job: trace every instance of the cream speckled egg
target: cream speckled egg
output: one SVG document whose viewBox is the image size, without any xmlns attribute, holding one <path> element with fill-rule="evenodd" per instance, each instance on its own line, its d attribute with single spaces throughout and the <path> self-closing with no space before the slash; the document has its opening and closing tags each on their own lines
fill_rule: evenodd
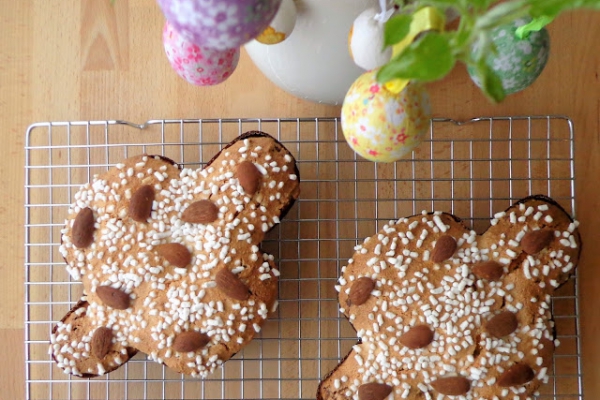
<svg viewBox="0 0 600 400">
<path fill-rule="evenodd" d="M 296 23 L 297 13 L 296 7 L 293 0 L 283 0 L 276 15 L 269 25 L 261 34 L 256 37 L 256 40 L 261 43 L 270 45 L 280 43 L 290 36 L 294 29 Z"/>
<path fill-rule="evenodd" d="M 166 54 L 170 64 L 177 74 L 190 83 L 199 86 L 207 86 L 219 84 L 228 78 L 233 73 L 237 66 L 240 56 L 240 52 L 239 48 L 226 50 L 219 50 L 201 47 L 188 41 L 175 31 L 170 24 L 166 21 L 163 31 L 163 42 Z"/>
<path fill-rule="evenodd" d="M 428 94 L 421 85 L 411 83 L 399 94 L 392 93 L 376 80 L 376 71 L 370 71 L 360 76 L 353 84 L 347 94 L 342 107 L 341 124 L 344 136 L 351 148 L 359 155 L 369 160 L 377 162 L 394 162 L 408 154 L 420 144 L 428 132 L 431 114 Z"/>
<path fill-rule="evenodd" d="M 375 19 L 378 12 L 375 8 L 369 8 L 360 14 L 355 20 L 349 35 L 349 46 L 351 57 L 358 66 L 366 70 L 370 70 L 379 68 L 391 60 L 392 52 L 392 47 L 383 48 L 384 40 L 384 25 Z"/>
</svg>

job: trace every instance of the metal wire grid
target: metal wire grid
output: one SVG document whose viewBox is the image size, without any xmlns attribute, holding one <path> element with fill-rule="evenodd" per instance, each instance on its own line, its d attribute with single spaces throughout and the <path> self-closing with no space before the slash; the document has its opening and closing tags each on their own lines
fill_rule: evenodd
<svg viewBox="0 0 600 400">
<path fill-rule="evenodd" d="M 480 232 L 486 229 L 490 217 L 524 196 L 540 193 L 550 195 L 574 214 L 574 136 L 572 122 L 563 116 L 480 118 L 461 123 L 446 119 L 433 119 L 428 140 L 407 159 L 393 164 L 376 164 L 357 158 L 345 143 L 336 118 L 288 119 L 153 120 L 141 125 L 120 121 L 48 122 L 30 125 L 26 140 L 26 235 L 25 239 L 26 297 L 26 376 L 27 398 L 77 399 L 82 398 L 203 398 L 207 399 L 272 398 L 314 399 L 319 379 L 337 364 L 355 342 L 355 330 L 339 315 L 334 285 L 341 267 L 353 253 L 354 244 L 377 231 L 387 221 L 426 210 L 446 210 L 458 215 Z M 185 165 L 200 167 L 235 136 L 255 128 L 275 135 L 296 156 L 302 179 L 302 196 L 281 224 L 271 232 L 262 247 L 275 255 L 281 271 L 279 310 L 263 329 L 261 335 L 208 379 L 200 380 L 178 375 L 138 354 L 129 363 L 106 376 L 90 380 L 63 375 L 46 352 L 51 329 L 81 296 L 81 283 L 72 281 L 57 250 L 67 208 L 79 186 L 124 158 L 141 153 L 165 155 Z M 558 338 L 562 343 L 555 355 L 550 383 L 542 387 L 540 398 L 582 399 L 581 355 L 578 319 L 578 291 L 576 277 L 559 289 L 552 302 Z"/>
</svg>

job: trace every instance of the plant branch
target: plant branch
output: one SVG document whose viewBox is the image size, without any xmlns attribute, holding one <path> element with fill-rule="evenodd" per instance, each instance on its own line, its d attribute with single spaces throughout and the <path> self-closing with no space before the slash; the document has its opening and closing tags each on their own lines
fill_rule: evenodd
<svg viewBox="0 0 600 400">
<path fill-rule="evenodd" d="M 402 14 L 412 14 L 424 7 L 433 7 L 443 11 L 451 9 L 459 13 L 460 21 L 456 31 L 436 34 L 436 39 L 424 47 L 423 42 L 431 33 L 423 35 L 380 69 L 378 79 L 383 82 L 398 78 L 421 81 L 441 79 L 449 73 L 455 62 L 459 61 L 476 70 L 478 77 L 483 83 L 483 92 L 494 101 L 501 101 L 504 96 L 502 87 L 494 71 L 485 62 L 488 56 L 493 55 L 496 51 L 492 38 L 492 30 L 511 23 L 521 17 L 544 18 L 550 20 L 565 11 L 579 8 L 600 9 L 600 0 L 509 0 L 502 2 L 495 0 L 394 0 L 400 6 Z M 402 31 L 395 34 L 394 30 L 407 29 L 407 20 L 402 25 L 399 19 L 387 23 L 386 45 L 393 45 L 403 38 Z M 441 59 L 445 61 L 445 68 L 443 68 Z M 545 24 L 540 24 L 537 29 L 541 29 Z"/>
</svg>

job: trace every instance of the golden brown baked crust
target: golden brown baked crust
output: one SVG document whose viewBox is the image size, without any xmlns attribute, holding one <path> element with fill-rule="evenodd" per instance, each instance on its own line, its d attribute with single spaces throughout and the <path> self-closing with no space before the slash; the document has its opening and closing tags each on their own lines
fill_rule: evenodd
<svg viewBox="0 0 600 400">
<path fill-rule="evenodd" d="M 466 228 L 456 217 L 443 213 L 423 214 L 393 222 L 355 248 L 356 252 L 342 271 L 338 287 L 341 310 L 357 330 L 359 341 L 339 365 L 324 378 L 318 389 L 317 399 L 359 399 L 363 400 L 402 399 L 530 399 L 550 371 L 555 343 L 549 295 L 574 272 L 581 251 L 577 225 L 561 207 L 549 198 L 536 196 L 527 198 L 495 216 L 489 229 L 481 237 Z M 448 236 L 455 239 L 456 248 L 450 257 L 438 263 L 432 261 L 433 256 Z M 374 280 L 375 285 L 366 300 L 364 294 L 357 295 L 359 278 Z M 391 389 L 389 397 L 384 389 Z"/>
<path fill-rule="evenodd" d="M 79 376 L 97 376 L 115 369 L 127 361 L 137 349 L 178 372 L 204 377 L 236 353 L 256 335 L 268 314 L 276 308 L 278 272 L 271 256 L 261 252 L 259 246 L 265 235 L 289 209 L 299 194 L 299 177 L 294 158 L 279 142 L 263 132 L 249 132 L 239 137 L 220 152 L 203 170 L 180 169 L 169 160 L 162 157 L 144 155 L 130 158 L 94 179 L 77 193 L 62 233 L 61 252 L 67 262 L 67 269 L 74 280 L 81 280 L 86 296 L 53 330 L 50 348 L 53 357 L 65 372 Z M 108 353 L 99 360 L 89 348 L 106 346 L 107 341 L 111 343 Z M 101 327 L 111 328 L 103 337 L 94 338 L 94 333 Z"/>
</svg>

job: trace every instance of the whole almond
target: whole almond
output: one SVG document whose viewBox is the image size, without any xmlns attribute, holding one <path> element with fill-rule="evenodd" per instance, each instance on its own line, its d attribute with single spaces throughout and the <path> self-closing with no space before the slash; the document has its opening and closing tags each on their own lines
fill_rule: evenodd
<svg viewBox="0 0 600 400">
<path fill-rule="evenodd" d="M 416 349 L 425 347 L 433 341 L 434 337 L 434 333 L 429 326 L 425 325 L 417 325 L 405 333 L 399 338 L 399 342 L 405 346 L 411 349 Z"/>
<path fill-rule="evenodd" d="M 150 216 L 152 211 L 152 205 L 155 198 L 155 192 L 152 186 L 148 185 L 144 185 L 139 188 L 136 191 L 132 196 L 130 200 L 129 207 L 129 216 L 134 220 L 138 222 L 146 222 Z"/>
<path fill-rule="evenodd" d="M 458 396 L 466 394 L 470 389 L 470 382 L 467 378 L 460 376 L 451 376 L 447 377 L 442 377 L 437 379 L 430 384 L 435 390 L 441 394 L 449 396 Z"/>
<path fill-rule="evenodd" d="M 191 261 L 192 257 L 190 252 L 187 247 L 181 244 L 177 243 L 167 243 L 158 245 L 154 248 L 157 254 L 165 258 L 171 264 L 177 267 L 183 268 L 189 265 Z"/>
<path fill-rule="evenodd" d="M 236 170 L 238 179 L 240 184 L 244 190 L 246 194 L 253 195 L 257 192 L 260 184 L 262 175 L 256 166 L 252 162 L 248 161 L 243 161 L 238 165 Z"/>
<path fill-rule="evenodd" d="M 456 240 L 452 236 L 448 235 L 442 235 L 437 241 L 433 250 L 431 258 L 433 262 L 438 263 L 442 262 L 449 258 L 453 255 L 456 250 L 457 246 Z"/>
<path fill-rule="evenodd" d="M 517 318 L 515 314 L 509 311 L 504 311 L 492 317 L 486 324 L 485 327 L 488 332 L 493 336 L 497 338 L 501 338 L 509 335 L 515 331 L 518 326 L 518 322 Z"/>
<path fill-rule="evenodd" d="M 94 239 L 93 237 L 95 229 L 94 225 L 95 223 L 93 211 L 87 207 L 80 210 L 74 221 L 72 229 L 72 243 L 78 248 L 86 248 L 92 244 Z"/>
<path fill-rule="evenodd" d="M 130 304 L 130 296 L 118 289 L 116 289 L 110 286 L 97 286 L 96 293 L 105 305 L 118 310 L 124 310 L 128 308 Z"/>
<path fill-rule="evenodd" d="M 181 220 L 185 222 L 192 223 L 211 223 L 217 220 L 219 211 L 217 206 L 213 202 L 209 200 L 200 200 L 193 203 L 182 213 Z"/>
<path fill-rule="evenodd" d="M 193 352 L 199 349 L 203 348 L 210 342 L 210 338 L 205 334 L 200 332 L 194 331 L 187 331 L 179 334 L 174 338 L 173 343 L 173 349 L 176 351 L 185 353 L 189 352 Z"/>
<path fill-rule="evenodd" d="M 497 382 L 498 386 L 503 387 L 507 387 L 518 386 L 523 385 L 533 379 L 535 375 L 534 371 L 528 365 L 524 364 L 515 364 L 499 376 Z"/>
<path fill-rule="evenodd" d="M 240 301 L 247 300 L 250 295 L 249 291 L 246 285 L 234 274 L 230 270 L 225 267 L 218 272 L 216 276 L 216 280 L 217 288 L 227 296 Z"/>
<path fill-rule="evenodd" d="M 370 296 L 372 291 L 375 287 L 375 282 L 371 278 L 367 277 L 359 277 L 353 284 L 350 290 L 347 303 L 349 305 L 354 305 L 358 306 L 363 304 L 367 301 Z"/>
<path fill-rule="evenodd" d="M 500 280 L 503 274 L 503 265 L 495 261 L 484 261 L 486 262 L 481 262 L 472 267 L 472 272 L 479 278 L 488 280 L 492 281 L 496 281 Z"/>
<path fill-rule="evenodd" d="M 527 254 L 531 255 L 535 255 L 548 246 L 554 237 L 554 233 L 553 230 L 547 229 L 543 229 L 541 230 L 531 231 L 525 234 L 526 235 L 522 238 L 521 245 L 523 249 Z"/>
<path fill-rule="evenodd" d="M 361 385 L 358 389 L 358 396 L 359 400 L 384 400 L 392 391 L 392 387 L 388 385 L 380 383 L 373 382 Z"/>
<path fill-rule="evenodd" d="M 95 330 L 91 340 L 91 354 L 98 359 L 102 360 L 108 353 L 110 349 L 112 343 L 113 333 L 112 329 L 105 327 L 100 327 Z"/>
</svg>

